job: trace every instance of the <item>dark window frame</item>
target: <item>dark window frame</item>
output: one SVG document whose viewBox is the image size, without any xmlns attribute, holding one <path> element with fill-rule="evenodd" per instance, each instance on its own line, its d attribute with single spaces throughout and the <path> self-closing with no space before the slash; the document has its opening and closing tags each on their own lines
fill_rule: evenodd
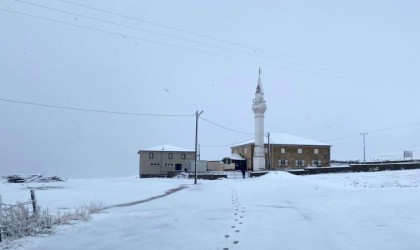
<svg viewBox="0 0 420 250">
<path fill-rule="evenodd" d="M 278 160 L 278 165 L 281 166 L 287 166 L 288 164 L 288 160 L 283 159 L 279 159 L 281 160 Z"/>
<path fill-rule="evenodd" d="M 317 166 L 322 165 L 322 162 L 319 160 L 312 160 L 312 164 Z"/>
<path fill-rule="evenodd" d="M 304 166 L 305 162 L 304 160 L 296 160 L 295 164 L 297 165 L 295 166 Z"/>
</svg>

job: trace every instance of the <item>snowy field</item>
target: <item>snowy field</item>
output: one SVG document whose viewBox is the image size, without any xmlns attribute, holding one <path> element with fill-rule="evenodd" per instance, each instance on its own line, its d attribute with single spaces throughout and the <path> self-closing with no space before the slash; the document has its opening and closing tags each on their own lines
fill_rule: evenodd
<svg viewBox="0 0 420 250">
<path fill-rule="evenodd" d="M 199 180 L 199 184 L 194 187 L 192 180 L 174 179 L 139 179 L 135 178 L 72 180 L 60 183 L 16 184 L 0 183 L 0 192 L 5 204 L 29 199 L 29 189 L 35 188 L 40 206 L 55 212 L 72 208 L 94 201 L 109 206 L 144 200 L 164 194 L 169 190 L 181 187 L 185 188 L 166 196 L 135 205 L 120 207 L 112 207 L 93 217 L 91 221 L 56 227 L 54 234 L 49 236 L 30 237 L 14 241 L 12 245 L 3 243 L 2 248 L 41 250 L 60 249 L 278 249 L 420 249 L 420 170 L 406 170 L 385 172 L 363 173 L 329 174 L 306 176 L 296 176 L 283 172 L 273 172 L 260 178 L 207 181 Z"/>
</svg>

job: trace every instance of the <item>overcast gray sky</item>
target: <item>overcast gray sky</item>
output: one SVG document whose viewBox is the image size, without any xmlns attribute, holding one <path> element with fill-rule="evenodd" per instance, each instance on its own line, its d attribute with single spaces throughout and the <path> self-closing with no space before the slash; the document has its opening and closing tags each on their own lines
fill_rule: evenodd
<svg viewBox="0 0 420 250">
<path fill-rule="evenodd" d="M 373 1 L 224 1 L 218 0 L 206 1 L 122 0 L 118 1 L 70 0 L 0 0 L 0 159 L 1 175 L 20 173 L 41 173 L 66 177 L 101 177 L 138 175 L 138 150 L 166 143 L 194 150 L 195 116 L 161 117 L 86 112 L 15 103 L 8 100 L 84 109 L 134 113 L 193 115 L 196 110 L 204 110 L 202 117 L 212 122 L 243 133 L 239 133 L 216 126 L 203 120 L 199 121 L 199 140 L 202 160 L 219 160 L 230 153 L 227 145 L 250 139 L 254 130 L 254 121 L 251 106 L 257 82 L 259 65 L 263 68 L 262 80 L 267 104 L 265 131 L 273 133 L 289 133 L 332 144 L 332 159 L 361 159 L 363 155 L 361 132 L 369 132 L 366 138 L 368 159 L 377 158 L 389 153 L 420 148 L 420 111 L 419 107 L 420 73 L 420 1 Z"/>
</svg>

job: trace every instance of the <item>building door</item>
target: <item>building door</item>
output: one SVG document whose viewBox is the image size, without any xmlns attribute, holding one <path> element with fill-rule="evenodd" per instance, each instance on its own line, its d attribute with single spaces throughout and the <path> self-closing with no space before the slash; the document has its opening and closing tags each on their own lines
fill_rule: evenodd
<svg viewBox="0 0 420 250">
<path fill-rule="evenodd" d="M 182 164 L 177 163 L 176 165 L 175 163 L 175 170 L 180 171 L 182 170 Z"/>
</svg>

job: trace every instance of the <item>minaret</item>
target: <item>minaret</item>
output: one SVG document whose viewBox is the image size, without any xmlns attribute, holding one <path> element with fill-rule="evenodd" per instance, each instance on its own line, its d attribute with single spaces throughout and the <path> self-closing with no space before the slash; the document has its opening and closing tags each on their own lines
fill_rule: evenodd
<svg viewBox="0 0 420 250">
<path fill-rule="evenodd" d="M 264 94 L 262 85 L 261 80 L 261 69 L 260 67 L 259 72 L 258 82 L 255 95 L 255 99 L 253 101 L 252 109 L 254 113 L 255 121 L 255 143 L 253 161 L 253 171 L 259 171 L 265 169 L 265 164 L 264 141 L 264 114 L 267 108 L 266 102 L 264 99 Z"/>
</svg>

